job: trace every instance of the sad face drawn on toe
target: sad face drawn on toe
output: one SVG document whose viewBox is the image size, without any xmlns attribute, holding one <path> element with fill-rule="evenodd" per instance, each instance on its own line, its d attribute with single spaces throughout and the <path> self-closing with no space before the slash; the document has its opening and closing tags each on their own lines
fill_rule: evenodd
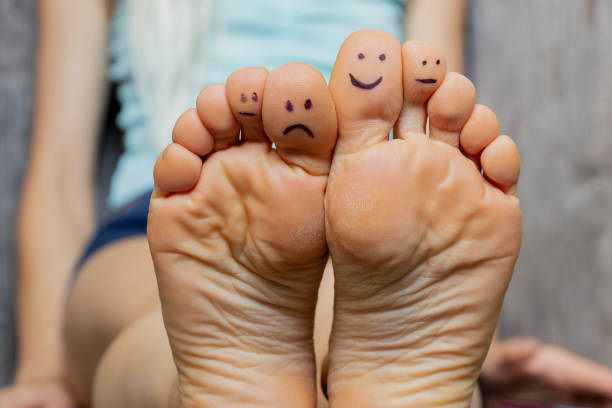
<svg viewBox="0 0 612 408">
<path fill-rule="evenodd" d="M 305 159 L 318 161 L 317 166 L 325 164 L 316 171 L 327 171 L 329 166 L 327 160 L 334 146 L 337 128 L 335 107 L 324 77 L 312 67 L 303 63 L 291 63 L 277 68 L 271 72 L 266 83 L 263 100 L 262 116 L 264 130 L 269 139 L 274 143 L 277 151 L 283 152 L 285 157 L 294 156 L 299 156 L 301 161 Z"/>
<path fill-rule="evenodd" d="M 251 93 L 250 99 L 245 93 L 241 93 L 240 100 L 241 104 L 244 105 L 244 111 L 238 111 L 237 113 L 242 116 L 255 117 L 259 114 L 256 112 L 245 110 L 249 108 L 248 107 L 249 102 L 255 102 L 254 110 L 259 111 L 259 103 L 258 105 L 259 97 L 256 91 Z"/>
<path fill-rule="evenodd" d="M 314 138 L 314 135 L 310 128 L 305 124 L 301 123 L 297 123 L 290 125 L 283 130 L 283 135 L 287 135 L 295 130 L 300 130 L 307 134 L 310 138 Z M 285 107 L 286 111 L 290 113 L 294 112 L 294 106 L 290 99 L 286 101 Z M 308 110 L 312 109 L 312 101 L 309 97 L 304 103 L 304 110 Z"/>
</svg>

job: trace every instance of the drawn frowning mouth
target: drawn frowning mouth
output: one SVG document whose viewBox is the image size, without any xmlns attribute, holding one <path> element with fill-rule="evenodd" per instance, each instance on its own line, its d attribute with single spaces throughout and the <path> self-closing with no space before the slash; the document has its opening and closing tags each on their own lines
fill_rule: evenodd
<svg viewBox="0 0 612 408">
<path fill-rule="evenodd" d="M 283 135 L 287 135 L 290 132 L 296 129 L 300 129 L 307 133 L 311 138 L 315 138 L 312 132 L 306 125 L 302 124 L 295 124 L 288 127 L 283 131 Z"/>
<path fill-rule="evenodd" d="M 371 83 L 364 83 L 357 79 L 350 73 L 349 74 L 352 85 L 359 88 L 368 90 L 371 89 L 375 88 L 377 86 L 382 82 L 383 78 L 382 76 L 380 77 L 375 81 Z"/>
<path fill-rule="evenodd" d="M 424 79 L 417 79 L 415 80 L 421 83 L 428 84 L 433 84 L 437 83 L 437 80 L 432 78 L 428 78 Z"/>
</svg>

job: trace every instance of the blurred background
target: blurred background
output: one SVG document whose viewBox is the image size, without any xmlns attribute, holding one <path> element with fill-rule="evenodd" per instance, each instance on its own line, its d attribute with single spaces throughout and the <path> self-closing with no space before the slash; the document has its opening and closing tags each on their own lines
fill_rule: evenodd
<svg viewBox="0 0 612 408">
<path fill-rule="evenodd" d="M 545 342 L 556 344 L 612 368 L 612 46 L 612 0 L 471 0 L 466 29 L 466 74 L 476 85 L 479 103 L 489 105 L 499 116 L 502 132 L 511 135 L 517 142 L 523 161 L 521 182 L 519 188 L 524 217 L 524 239 L 516 272 L 506 299 L 501 322 L 501 336 L 534 336 Z M 33 0 L 0 0 L 0 387 L 11 382 L 15 361 L 14 311 L 15 259 L 14 229 L 17 205 L 28 154 L 31 119 L 37 2 Z M 112 102 L 109 106 L 97 175 L 99 216 L 105 215 L 109 179 L 121 149 L 120 136 L 112 124 L 117 106 Z"/>
</svg>

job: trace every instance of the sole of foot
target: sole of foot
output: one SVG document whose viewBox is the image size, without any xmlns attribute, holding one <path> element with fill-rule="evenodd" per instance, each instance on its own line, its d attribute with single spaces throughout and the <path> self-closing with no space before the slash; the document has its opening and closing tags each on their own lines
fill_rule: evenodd
<svg viewBox="0 0 612 408">
<path fill-rule="evenodd" d="M 379 31 L 360 31 L 350 35 L 341 48 L 329 84 L 338 114 L 339 135 L 330 173 L 326 198 L 326 233 L 335 273 L 335 312 L 330 348 L 327 388 L 332 407 L 468 407 L 495 325 L 519 250 L 521 238 L 521 213 L 516 189 L 521 164 L 516 146 L 508 136 L 500 136 L 497 118 L 489 108 L 475 104 L 476 94 L 473 84 L 464 76 L 446 72 L 444 56 L 429 42 L 408 42 L 402 47 L 394 37 Z M 394 128 L 394 141 L 387 138 Z"/>
<path fill-rule="evenodd" d="M 189 110 L 177 120 L 173 133 L 173 142 L 159 157 L 155 167 L 155 189 L 151 200 L 148 225 L 148 237 L 158 282 L 164 320 L 178 373 L 178 403 L 185 408 L 206 406 L 227 407 L 312 407 L 316 398 L 312 329 L 318 287 L 328 255 L 324 230 L 324 194 L 337 130 L 334 106 L 324 79 L 316 70 L 304 64 L 290 64 L 270 72 L 256 67 L 237 71 L 226 82 L 205 88 L 198 97 L 195 109 Z"/>
</svg>

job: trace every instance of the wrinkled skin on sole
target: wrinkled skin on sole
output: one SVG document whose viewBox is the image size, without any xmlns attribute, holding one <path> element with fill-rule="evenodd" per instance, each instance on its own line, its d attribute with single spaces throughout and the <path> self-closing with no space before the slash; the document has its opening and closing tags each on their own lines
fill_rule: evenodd
<svg viewBox="0 0 612 408">
<path fill-rule="evenodd" d="M 328 255 L 324 229 L 324 197 L 331 154 L 336 135 L 336 114 L 324 80 L 315 70 L 303 64 L 289 64 L 270 73 L 260 69 L 241 70 L 231 76 L 226 85 L 214 85 L 201 92 L 197 106 L 179 119 L 175 128 L 174 141 L 159 158 L 156 167 L 156 188 L 150 204 L 148 234 L 158 282 L 165 324 L 178 372 L 178 393 L 182 407 L 223 406 L 312 407 L 316 397 L 312 329 L 318 287 Z M 302 101 L 304 108 L 291 111 L 285 109 L 286 100 Z M 314 137 L 299 129 L 283 133 L 293 122 L 307 126 Z M 243 130 L 243 142 L 239 144 L 237 131 Z M 299 87 L 292 89 L 288 77 Z M 271 140 L 277 144 L 277 150 L 271 149 Z"/>
<path fill-rule="evenodd" d="M 444 57 L 429 43 L 409 42 L 401 49 L 396 40 L 382 32 L 360 31 L 348 38 L 339 54 L 330 85 L 338 111 L 340 133 L 326 195 L 326 233 L 335 272 L 335 314 L 330 349 L 328 388 L 332 407 L 467 407 L 494 330 L 521 241 L 521 211 L 515 190 L 520 162 L 514 145 L 508 137 L 497 137 L 496 121 L 474 105 L 475 93 L 469 80 L 457 74 L 444 74 Z M 362 69 L 362 76 L 386 78 L 374 92 L 355 87 L 345 73 Z M 387 64 L 364 66 L 357 54 L 378 55 L 385 52 Z M 475 154 L 469 157 L 459 149 L 460 140 L 470 144 Z M 386 139 L 391 127 L 396 129 L 393 142 Z M 372 99 L 381 100 L 377 106 L 370 103 Z M 429 116 L 429 134 L 424 126 Z M 485 153 L 490 161 L 484 164 Z"/>
</svg>

